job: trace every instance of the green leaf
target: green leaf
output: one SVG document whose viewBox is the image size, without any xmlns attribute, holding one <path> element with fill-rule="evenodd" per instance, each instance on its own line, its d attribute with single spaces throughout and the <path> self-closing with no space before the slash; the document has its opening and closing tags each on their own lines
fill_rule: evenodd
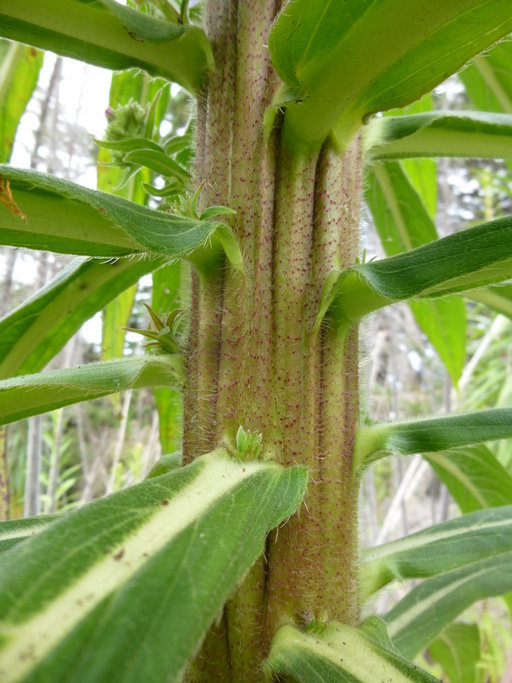
<svg viewBox="0 0 512 683">
<path fill-rule="evenodd" d="M 18 377 L 0 381 L 0 424 L 5 424 L 81 401 L 102 397 L 119 391 L 149 386 L 165 385 L 176 381 L 176 377 L 180 378 L 182 371 L 182 361 L 180 356 L 165 356 L 159 355 L 100 362 L 62 370 L 53 370 L 37 374 Z"/>
<path fill-rule="evenodd" d="M 512 437 L 512 408 L 502 408 L 416 421 L 361 426 L 357 431 L 354 452 L 354 464 L 356 468 L 390 454 L 405 455 L 443 451 L 450 448 L 487 441 Z"/>
<path fill-rule="evenodd" d="M 350 0 L 343 2 L 325 2 L 321 0 L 291 0 L 284 5 L 271 31 L 269 45 L 272 59 L 279 75 L 295 97 L 295 102 L 286 106 L 285 121 L 285 136 L 295 145 L 318 148 L 332 131 L 340 147 L 344 148 L 370 114 L 395 107 L 402 107 L 415 100 L 462 67 L 464 63 L 512 30 L 512 3 L 508 0 L 453 0 L 448 3 L 443 0 L 415 0 L 405 3 L 400 0 Z M 450 45 L 450 50 L 439 51 L 439 45 Z"/>
<path fill-rule="evenodd" d="M 445 484 L 461 511 L 466 513 L 485 508 L 512 504 L 512 477 L 489 449 L 484 444 L 467 448 L 456 448 L 436 453 L 428 453 L 425 457 L 441 481 Z"/>
<path fill-rule="evenodd" d="M 195 460 L 193 464 L 147 481 L 89 505 L 62 518 L 41 533 L 4 554 L 0 570 L 0 675 L 3 680 L 66 680 L 70 683 L 131 683 L 180 680 L 186 661 L 192 656 L 223 605 L 264 548 L 266 533 L 292 514 L 300 504 L 306 485 L 306 470 L 300 466 L 284 469 L 271 462 L 238 463 L 221 450 Z"/>
<path fill-rule="evenodd" d="M 0 10 L 0 31 L 3 36 L 93 64 L 114 70 L 136 67 L 177 82 L 192 91 L 197 91 L 213 66 L 213 58 L 211 48 L 204 34 L 199 28 L 188 25 L 183 26 L 158 19 L 110 0 L 40 0 L 35 4 L 30 0 L 3 0 Z"/>
<path fill-rule="evenodd" d="M 352 323 L 373 311 L 399 301 L 415 298 L 436 298 L 452 293 L 461 292 L 512 277 L 512 217 L 505 217 L 448 236 L 402 254 L 384 260 L 361 264 L 338 273 L 333 272 L 326 280 L 316 324 L 318 328 L 327 311 L 332 307 L 331 314 L 340 323 Z"/>
<path fill-rule="evenodd" d="M 315 626 L 304 633 L 289 625 L 280 628 L 274 638 L 266 665 L 267 670 L 273 674 L 280 674 L 302 683 L 324 683 L 328 681 L 339 683 L 374 683 L 378 681 L 393 681 L 393 683 L 433 683 L 437 680 L 400 656 L 397 652 L 388 647 L 384 647 L 363 629 L 358 629 L 336 622 L 332 622 L 325 626 Z"/>
<path fill-rule="evenodd" d="M 387 160 L 417 157 L 459 157 L 508 158 L 512 157 L 512 115 L 499 114 L 486 112 L 442 112 L 438 111 L 407 116 L 375 118 L 365 129 L 364 143 L 367 156 L 374 160 Z"/>
<path fill-rule="evenodd" d="M 43 530 L 52 522 L 59 518 L 59 515 L 41 515 L 36 517 L 32 517 L 16 520 L 0 522 L 0 553 L 29 538 Z"/>
<path fill-rule="evenodd" d="M 146 252 L 178 258 L 189 258 L 201 271 L 216 267 L 223 250 L 234 267 L 241 269 L 242 261 L 238 244 L 230 228 L 219 222 L 194 220 L 153 210 L 114 196 L 82 187 L 73 183 L 34 172 L 0 165 L 0 179 L 8 180 L 10 189 L 0 196 L 5 202 L 0 204 L 0 244 L 95 256 L 121 256 Z"/>
<path fill-rule="evenodd" d="M 412 658 L 425 647 L 462 612 L 478 600 L 501 595 L 512 590 L 512 551 L 507 548 L 504 540 L 502 550 L 497 549 L 483 558 L 451 571 L 428 579 L 411 590 L 385 617 L 394 646 L 407 658 Z"/>
<path fill-rule="evenodd" d="M 135 260 L 123 259 L 108 262 L 97 260 L 77 259 L 69 265 L 50 283 L 0 321 L 0 377 L 36 372 L 42 369 L 56 354 L 79 328 L 82 324 L 143 275 L 162 265 L 164 259 L 148 258 Z"/>
<path fill-rule="evenodd" d="M 120 140 L 101 140 L 95 139 L 94 142 L 101 148 L 114 151 L 129 152 L 145 150 L 150 150 L 162 153 L 164 152 L 160 145 L 147 138 L 127 138 Z"/>
<path fill-rule="evenodd" d="M 512 284 L 505 284 L 507 283 L 466 292 L 466 296 L 475 301 L 482 303 L 496 311 L 512 319 Z"/>
<path fill-rule="evenodd" d="M 174 177 L 184 183 L 189 179 L 189 172 L 181 166 L 165 153 L 151 149 L 141 149 L 128 152 L 124 157 L 124 162 L 137 165 L 144 166 L 158 174 L 170 177 Z"/>
<path fill-rule="evenodd" d="M 123 292 L 103 310 L 102 317 L 102 360 L 110 360 L 123 357 L 125 338 L 124 328 L 128 325 L 138 285 L 134 285 Z"/>
<path fill-rule="evenodd" d="M 372 213 L 384 250 L 389 257 L 438 239 L 437 231 L 424 203 L 398 162 L 373 163 L 373 167 L 368 173 L 368 181 L 365 196 Z M 411 301 L 410 306 L 418 324 L 434 347 L 445 365 L 456 386 L 464 365 L 466 352 L 466 312 L 464 302 L 459 297 L 446 297 L 440 300 L 430 301 Z"/>
<path fill-rule="evenodd" d="M 159 427 L 160 441 L 163 454 L 178 450 L 181 446 L 183 423 L 183 399 L 182 392 L 176 387 L 155 387 L 153 391 L 159 418 Z M 153 274 L 152 307 L 157 312 L 164 315 L 175 309 L 179 308 L 184 304 L 182 288 L 189 282 L 189 267 L 184 263 L 177 263 L 166 266 Z"/>
<path fill-rule="evenodd" d="M 1 41 L 0 46 L 0 162 L 5 162 L 9 160 L 18 124 L 36 86 L 43 60 L 43 54 L 31 48 Z"/>
<path fill-rule="evenodd" d="M 486 53 L 475 58 L 459 75 L 465 87 L 468 96 L 475 106 L 484 111 L 503 112 L 512 115 L 512 73 L 510 69 L 510 61 L 512 57 L 512 44 L 508 41 L 503 41 Z"/>
<path fill-rule="evenodd" d="M 442 670 L 446 673 L 451 683 L 479 683 L 481 678 L 478 666 L 481 657 L 480 638 L 478 625 L 459 622 L 449 625 L 429 647 L 429 652 L 432 659 L 441 665 Z"/>
<path fill-rule="evenodd" d="M 432 577 L 484 560 L 490 556 L 512 551 L 512 505 L 478 511 L 428 528 L 404 538 L 367 550 L 363 554 L 360 572 L 361 597 L 364 602 L 371 595 L 392 581 Z"/>
</svg>

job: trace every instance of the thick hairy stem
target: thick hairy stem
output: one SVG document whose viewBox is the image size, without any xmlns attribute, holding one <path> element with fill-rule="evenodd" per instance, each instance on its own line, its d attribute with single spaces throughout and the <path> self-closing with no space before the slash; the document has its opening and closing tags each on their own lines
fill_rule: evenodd
<svg viewBox="0 0 512 683">
<path fill-rule="evenodd" d="M 353 483 L 352 462 L 353 444 L 358 418 L 358 337 L 356 328 L 348 329 L 334 327 L 330 321 L 326 320 L 321 336 L 320 442 L 318 456 L 320 467 L 318 507 L 321 522 L 322 570 L 317 577 L 315 602 L 317 618 L 323 620 L 335 618 L 346 623 L 356 623 L 358 616 L 356 550 L 357 546 L 356 493 Z M 357 254 L 361 190 L 361 165 L 359 141 L 355 140 L 342 158 L 327 146 L 323 151 L 318 170 L 315 216 L 313 279 L 316 306 L 324 282 L 329 273 L 353 265 Z"/>
<path fill-rule="evenodd" d="M 314 596 L 310 591 L 317 578 L 320 531 L 317 518 L 309 512 L 309 505 L 315 496 L 314 489 L 318 474 L 318 464 L 315 458 L 318 443 L 317 410 L 319 382 L 319 359 L 317 345 L 308 344 L 306 306 L 310 286 L 316 167 L 317 157 L 295 158 L 283 147 L 280 157 L 276 203 L 274 254 L 274 300 L 273 305 L 274 327 L 274 387 L 273 396 L 274 424 L 274 440 L 278 456 L 283 464 L 302 463 L 309 467 L 310 479 L 307 500 L 299 515 L 292 518 L 271 539 L 269 547 L 269 574 L 266 637 L 270 639 L 278 626 L 291 618 L 307 620 L 314 615 Z"/>
</svg>

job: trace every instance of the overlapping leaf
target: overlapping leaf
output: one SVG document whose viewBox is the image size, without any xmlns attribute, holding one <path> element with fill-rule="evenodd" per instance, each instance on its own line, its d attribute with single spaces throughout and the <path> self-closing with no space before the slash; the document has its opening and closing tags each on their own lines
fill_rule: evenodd
<svg viewBox="0 0 512 683">
<path fill-rule="evenodd" d="M 141 276 L 161 266 L 164 261 L 160 258 L 132 259 L 111 261 L 79 259 L 70 264 L 51 282 L 7 316 L 0 320 L 0 378 L 19 374 L 37 372 L 61 349 L 82 324 L 126 288 L 138 281 Z"/>
<path fill-rule="evenodd" d="M 508 505 L 474 512 L 441 524 L 436 525 L 396 541 L 372 548 L 364 552 L 360 569 L 361 594 L 363 600 L 392 581 L 432 577 L 479 562 L 488 558 L 512 551 L 512 506 Z"/>
<path fill-rule="evenodd" d="M 36 517 L 30 517 L 17 520 L 8 521 L 0 523 L 0 553 L 29 538 L 46 528 L 49 524 L 57 519 L 59 515 L 41 515 Z"/>
<path fill-rule="evenodd" d="M 181 380 L 182 368 L 182 360 L 180 356 L 145 356 L 94 363 L 63 370 L 54 370 L 32 375 L 26 375 L 0 381 L 0 424 L 5 424 L 81 401 L 102 397 L 123 390 L 151 386 L 166 385 Z"/>
<path fill-rule="evenodd" d="M 110 69 L 117 70 L 136 67 L 177 82 L 192 91 L 197 91 L 207 75 L 207 69 L 213 69 L 213 60 L 211 48 L 203 32 L 196 27 L 175 23 L 164 21 L 124 6 L 112 0 L 38 0 L 37 4 L 30 0 L 3 0 L 0 10 L 0 35 Z"/>
<path fill-rule="evenodd" d="M 70 683 L 133 683 L 143 681 L 155 683 L 180 680 L 187 659 L 195 653 L 205 633 L 236 586 L 264 548 L 266 533 L 294 512 L 301 501 L 307 481 L 304 467 L 284 469 L 271 462 L 236 462 L 221 450 L 197 459 L 192 465 L 152 479 L 93 503 L 51 524 L 47 529 L 3 554 L 0 570 L 0 678 L 8 683 L 24 680 L 66 680 Z"/>
<path fill-rule="evenodd" d="M 512 408 L 503 408 L 416 421 L 362 426 L 358 429 L 354 451 L 354 461 L 356 468 L 392 453 L 400 455 L 441 451 L 451 448 L 497 439 L 510 438 L 512 434 Z"/>
<path fill-rule="evenodd" d="M 454 448 L 434 453 L 427 453 L 425 457 L 441 481 L 445 484 L 461 511 L 466 513 L 485 508 L 512 504 L 512 477 L 486 446 L 481 444 L 476 446 Z"/>
<path fill-rule="evenodd" d="M 383 117 L 374 119 L 365 130 L 365 144 L 368 157 L 375 160 L 387 160 L 418 157 L 463 157 L 508 158 L 512 157 L 512 115 L 499 114 L 486 112 L 442 112 L 439 111 L 398 117 Z"/>
<path fill-rule="evenodd" d="M 425 647 L 447 626 L 460 614 L 475 602 L 485 598 L 502 595 L 512 590 L 512 550 L 503 549 L 459 568 L 429 579 L 411 590 L 385 617 L 393 643 L 405 657 L 412 658 Z"/>
<path fill-rule="evenodd" d="M 339 273 L 333 273 L 326 281 L 316 324 L 319 325 L 329 309 L 334 318 L 345 324 L 353 322 L 373 311 L 399 301 L 415 298 L 435 298 L 476 288 L 490 283 L 502 281 L 512 276 L 512 218 L 505 217 L 446 237 L 388 259 L 360 264 Z"/>
<path fill-rule="evenodd" d="M 365 197 L 370 209 L 385 252 L 388 256 L 393 256 L 436 240 L 438 236 L 434 223 L 422 199 L 413 186 L 399 162 L 386 163 L 374 163 L 368 171 Z M 440 300 L 422 301 L 411 301 L 410 306 L 416 320 L 438 353 L 449 372 L 455 386 L 463 369 L 466 352 L 466 312 L 463 300 L 458 297 L 444 297 Z"/>
<path fill-rule="evenodd" d="M 395 107 L 401 107 L 417 99 L 460 68 L 464 63 L 512 30 L 512 3 L 508 0 L 453 0 L 449 2 L 415 0 L 404 4 L 401 0 L 328 2 L 321 0 L 290 0 L 284 6 L 271 31 L 269 46 L 275 67 L 289 90 L 280 100 L 286 105 L 285 132 L 292 144 L 318 148 L 332 130 L 341 147 L 345 146 L 369 114 Z M 450 45 L 450 50 L 439 51 L 439 45 Z"/>
<path fill-rule="evenodd" d="M 291 680 L 303 683 L 322 683 L 329 681 L 344 683 L 374 683 L 378 681 L 393 681 L 393 683 L 433 683 L 437 680 L 403 658 L 394 649 L 383 628 L 379 624 L 366 628 L 358 629 L 336 622 L 332 622 L 325 626 L 314 627 L 304 633 L 291 626 L 284 626 L 276 633 L 266 665 L 268 670 L 291 678 Z"/>
<path fill-rule="evenodd" d="M 0 165 L 0 179 L 3 183 L 3 191 L 0 195 L 0 243 L 81 255 L 114 257 L 147 252 L 174 258 L 187 257 L 199 267 L 206 270 L 214 266 L 223 249 L 234 267 L 241 268 L 240 250 L 233 234 L 223 223 L 205 220 L 201 221 L 155 211 L 112 195 L 90 190 L 70 182 L 41 174 Z"/>
</svg>

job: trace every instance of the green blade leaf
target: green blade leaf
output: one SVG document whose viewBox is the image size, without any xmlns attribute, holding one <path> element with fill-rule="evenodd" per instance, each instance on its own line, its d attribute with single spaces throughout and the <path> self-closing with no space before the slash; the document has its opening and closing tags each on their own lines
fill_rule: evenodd
<svg viewBox="0 0 512 683">
<path fill-rule="evenodd" d="M 18 124 L 36 86 L 43 59 L 43 54 L 31 48 L 2 41 L 0 45 L 0 162 L 5 162 L 9 160 Z"/>
<path fill-rule="evenodd" d="M 412 658 L 425 647 L 462 612 L 478 600 L 501 595 L 512 590 L 512 550 L 502 550 L 454 570 L 426 580 L 421 584 L 410 591 L 388 614 L 385 618 L 393 643 L 405 657 Z"/>
<path fill-rule="evenodd" d="M 415 0 L 405 3 L 400 0 L 386 0 L 382 2 L 354 0 L 326 3 L 321 0 L 292 0 L 287 2 L 275 22 L 270 35 L 269 46 L 275 67 L 288 88 L 287 97 L 293 92 L 295 102 L 286 104 L 285 134 L 292 143 L 308 147 L 319 147 L 332 130 L 340 147 L 344 147 L 370 114 L 395 107 L 401 107 L 415 100 L 462 67 L 464 63 L 512 30 L 512 3 L 508 0 L 493 0 L 483 3 L 478 0 L 431 1 Z M 439 51 L 439 45 L 449 45 L 451 50 Z"/>
<path fill-rule="evenodd" d="M 132 358 L 94 363 L 69 369 L 48 371 L 43 373 L 18 377 L 0 381 L 0 424 L 5 424 L 56 409 L 74 403 L 101 397 L 124 390 L 149 386 L 165 385 L 176 381 L 176 376 L 180 377 L 182 372 L 182 359 L 177 356 L 147 356 L 138 358 Z"/>
<path fill-rule="evenodd" d="M 214 68 L 211 48 L 203 32 L 197 27 L 180 25 L 161 20 L 109 0 L 40 0 L 35 4 L 30 0 L 3 0 L 0 10 L 0 31 L 3 36 L 93 64 L 114 70 L 136 67 L 177 82 L 192 91 L 197 91 L 204 81 L 208 69 Z"/>
<path fill-rule="evenodd" d="M 18 520 L 0 522 L 0 553 L 29 538 L 43 530 L 52 522 L 59 518 L 59 515 L 42 515 L 35 517 L 30 517 Z"/>
<path fill-rule="evenodd" d="M 475 512 L 431 527 L 393 542 L 369 549 L 364 552 L 360 569 L 361 596 L 363 601 L 389 583 L 395 580 L 400 580 L 432 577 L 457 569 L 501 553 L 512 551 L 512 505 L 476 511 Z"/>
<path fill-rule="evenodd" d="M 512 44 L 508 41 L 503 41 L 485 54 L 477 57 L 459 74 L 469 97 L 475 106 L 484 111 L 503 112 L 512 115 L 512 74 L 510 68 L 510 61 L 512 57 Z"/>
<path fill-rule="evenodd" d="M 512 277 L 512 218 L 506 217 L 448 236 L 402 254 L 384 260 L 361 264 L 338 273 L 332 273 L 326 281 L 316 322 L 317 328 L 330 307 L 333 317 L 341 323 L 352 323 L 371 312 L 396 302 L 413 298 L 436 298 L 452 293 L 461 292 Z"/>
<path fill-rule="evenodd" d="M 417 157 L 461 157 L 508 158 L 512 157 L 512 115 L 508 115 L 485 112 L 437 112 L 405 116 L 376 118 L 365 129 L 365 146 L 367 157 L 376 160 L 387 160 Z"/>
<path fill-rule="evenodd" d="M 435 226 L 420 196 L 413 186 L 399 162 L 389 162 L 387 163 L 375 163 L 368 173 L 368 183 L 365 195 L 384 249 L 389 257 L 433 241 L 438 238 Z M 464 365 L 466 352 L 466 312 L 464 302 L 458 297 L 446 297 L 440 300 L 428 301 L 411 301 L 410 306 L 418 324 L 434 347 L 448 370 L 454 384 L 457 384 Z"/>
<path fill-rule="evenodd" d="M 189 172 L 171 158 L 162 152 L 151 149 L 144 149 L 142 150 L 136 150 L 128 152 L 124 157 L 124 161 L 129 164 L 134 164 L 144 166 L 161 175 L 175 178 L 184 183 L 189 179 Z"/>
<path fill-rule="evenodd" d="M 445 629 L 435 641 L 430 644 L 429 649 L 430 655 L 434 661 L 440 664 L 443 671 L 449 677 L 450 683 L 479 683 L 481 678 L 478 664 L 481 656 L 480 635 L 478 625 L 459 622 L 452 624 Z"/>
<path fill-rule="evenodd" d="M 503 408 L 417 421 L 388 424 L 378 424 L 370 426 L 362 426 L 357 430 L 354 452 L 354 463 L 356 468 L 390 454 L 407 455 L 440 451 L 455 447 L 487 441 L 512 437 L 512 408 Z"/>
<path fill-rule="evenodd" d="M 512 504 L 512 477 L 489 449 L 483 445 L 466 448 L 456 448 L 436 453 L 428 453 L 425 457 L 439 478 L 446 486 L 463 514 L 484 508 Z"/>
<path fill-rule="evenodd" d="M 163 264 L 165 260 L 158 258 L 148 258 L 139 260 L 121 259 L 114 261 L 86 260 L 78 259 L 65 268 L 54 280 L 0 321 L 0 377 L 37 372 L 45 366 L 84 323 L 109 302 L 144 275 Z"/>
<path fill-rule="evenodd" d="M 467 292 L 466 295 L 473 300 L 482 303 L 496 311 L 512 319 L 512 284 L 502 284 L 500 285 L 492 286 Z"/>
<path fill-rule="evenodd" d="M 174 387 L 155 387 L 153 391 L 159 418 L 159 427 L 160 441 L 163 453 L 170 453 L 181 448 L 183 425 L 183 396 L 181 391 Z M 189 266 L 182 262 L 169 265 L 153 273 L 152 306 L 154 311 L 164 315 L 175 309 L 180 308 L 184 303 L 182 290 L 190 280 Z"/>
<path fill-rule="evenodd" d="M 125 329 L 128 325 L 134 302 L 137 291 L 137 285 L 134 285 L 120 294 L 117 298 L 109 303 L 102 313 L 102 360 L 110 360 L 122 357 L 125 343 Z"/>
<path fill-rule="evenodd" d="M 0 645 L 0 677 L 7 682 L 21 680 L 66 680 L 70 683 L 134 683 L 179 680 L 188 658 L 195 653 L 205 633 L 236 586 L 263 550 L 267 532 L 292 514 L 301 502 L 306 486 L 306 470 L 300 466 L 284 469 L 271 462 L 238 463 L 221 450 L 195 460 L 193 464 L 147 481 L 89 505 L 53 523 L 48 529 L 6 553 L 0 567 L 1 634 Z"/>
<path fill-rule="evenodd" d="M 111 257 L 148 252 L 178 258 L 188 258 L 200 269 L 208 270 L 216 266 L 223 250 L 234 267 L 241 269 L 242 263 L 239 247 L 231 230 L 221 222 L 194 220 L 153 210 L 115 196 L 87 189 L 73 183 L 34 172 L 0 165 L 0 178 L 10 183 L 1 196 L 5 203 L 0 203 L 0 244 L 38 248 L 59 252 Z"/>
<path fill-rule="evenodd" d="M 364 631 L 366 629 L 358 629 L 336 622 L 332 622 L 324 627 L 319 627 L 305 633 L 291 626 L 284 626 L 279 630 L 274 638 L 266 665 L 269 672 L 280 674 L 302 683 L 323 683 L 329 681 L 344 683 L 374 683 L 378 681 L 393 681 L 393 683 L 434 683 L 436 679 L 401 657 L 389 644 L 387 648 L 381 644 L 382 634 L 378 642 Z"/>
</svg>

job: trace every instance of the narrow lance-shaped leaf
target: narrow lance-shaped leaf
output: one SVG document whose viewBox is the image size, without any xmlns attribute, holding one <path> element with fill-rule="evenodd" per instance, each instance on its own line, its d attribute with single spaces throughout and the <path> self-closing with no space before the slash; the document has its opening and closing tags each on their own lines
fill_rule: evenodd
<svg viewBox="0 0 512 683">
<path fill-rule="evenodd" d="M 471 100 L 475 106 L 484 111 L 503 112 L 512 115 L 512 73 L 510 67 L 510 61 L 512 57 L 512 44 L 508 41 L 503 41 L 485 54 L 476 57 L 459 75 Z"/>
<path fill-rule="evenodd" d="M 5 424 L 81 401 L 102 397 L 122 390 L 152 386 L 164 385 L 181 380 L 182 370 L 182 360 L 180 356 L 145 356 L 138 358 L 131 358 L 95 363 L 68 369 L 47 371 L 39 374 L 27 375 L 0 381 L 0 424 Z"/>
<path fill-rule="evenodd" d="M 368 172 L 365 197 L 371 211 L 383 247 L 387 256 L 393 256 L 437 239 L 437 231 L 422 199 L 410 181 L 401 164 L 397 162 L 374 163 Z M 466 312 L 463 300 L 459 297 L 443 297 L 442 299 L 427 301 L 410 300 L 409 304 L 417 322 L 438 353 L 450 374 L 453 384 L 457 384 L 464 365 L 466 352 Z"/>
<path fill-rule="evenodd" d="M 38 173 L 0 165 L 0 244 L 95 256 L 113 257 L 148 252 L 175 258 L 188 258 L 201 270 L 206 271 L 216 265 L 223 249 L 234 268 L 242 268 L 240 249 L 232 232 L 224 223 L 212 221 L 200 221 L 156 211 L 123 199 Z"/>
<path fill-rule="evenodd" d="M 489 507 L 508 505 L 512 504 L 512 477 L 489 449 L 481 444 L 476 446 L 461 448 L 455 448 L 434 453 L 430 452 L 424 455 L 438 477 L 444 484 L 462 512 L 466 513 Z"/>
<path fill-rule="evenodd" d="M 30 0 L 3 0 L 0 9 L 0 35 L 110 69 L 117 70 L 135 67 L 179 83 L 191 91 L 197 91 L 207 75 L 207 69 L 213 69 L 213 60 L 211 48 L 203 32 L 197 27 L 164 21 L 124 6 L 112 0 L 38 0 L 37 4 Z"/>
<path fill-rule="evenodd" d="M 306 470 L 300 466 L 284 469 L 272 462 L 237 462 L 221 450 L 195 460 L 193 464 L 147 481 L 89 505 L 51 524 L 49 528 L 4 554 L 0 568 L 0 677 L 8 683 L 24 680 L 66 680 L 70 683 L 126 683 L 180 681 L 186 661 L 193 655 L 222 606 L 264 548 L 266 533 L 293 513 L 300 503 L 306 486 Z"/>
<path fill-rule="evenodd" d="M 0 44 L 0 162 L 7 162 L 10 158 L 16 131 L 21 118 L 36 86 L 43 59 L 43 54 L 32 48 L 3 41 Z"/>
<path fill-rule="evenodd" d="M 155 387 L 153 391 L 159 418 L 160 441 L 163 453 L 170 453 L 180 448 L 181 444 L 183 413 L 183 396 L 177 387 L 166 387 Z M 182 289 L 188 282 L 190 277 L 189 266 L 182 262 L 167 266 L 153 273 L 152 308 L 158 314 L 164 316 L 174 309 L 179 308 L 184 304 Z"/>
<path fill-rule="evenodd" d="M 356 468 L 390 454 L 407 455 L 440 451 L 450 448 L 492 440 L 512 437 L 512 408 L 503 408 L 424 420 L 380 425 L 362 426 L 357 430 L 354 452 L 354 461 Z"/>
<path fill-rule="evenodd" d="M 425 647 L 447 626 L 460 614 L 478 600 L 501 595 L 512 590 L 512 551 L 507 548 L 504 541 L 502 551 L 497 550 L 483 558 L 443 574 L 427 579 L 408 593 L 385 617 L 393 643 L 405 657 L 412 658 Z"/>
<path fill-rule="evenodd" d="M 433 661 L 441 665 L 442 670 L 448 677 L 449 683 L 479 683 L 481 679 L 481 648 L 479 627 L 475 624 L 459 622 L 449 625 L 429 647 L 429 653 Z"/>
<path fill-rule="evenodd" d="M 59 515 L 40 515 L 40 516 L 8 521 L 0 523 L 0 553 L 29 538 L 43 530 L 52 522 L 58 519 Z"/>
<path fill-rule="evenodd" d="M 361 597 L 363 601 L 391 581 L 433 577 L 501 553 L 512 551 L 512 505 L 476 511 L 475 512 L 431 527 L 393 542 L 366 550 L 363 554 L 360 570 Z"/>
<path fill-rule="evenodd" d="M 285 133 L 292 144 L 318 148 L 332 131 L 341 148 L 345 146 L 368 115 L 395 107 L 401 107 L 415 100 L 462 67 L 464 63 L 512 30 L 512 2 L 508 0 L 453 0 L 449 3 L 442 0 L 415 0 L 405 3 L 401 0 L 329 2 L 318 0 L 292 0 L 285 4 L 272 29 L 269 45 L 274 65 L 289 90 L 276 104 L 286 104 Z M 439 45 L 449 45 L 451 49 L 440 52 Z"/>
<path fill-rule="evenodd" d="M 374 160 L 387 160 L 417 157 L 435 157 L 508 158 L 512 157 L 512 115 L 499 114 L 486 112 L 437 112 L 398 117 L 384 117 L 373 119 L 364 130 L 364 143 L 367 157 Z"/>
<path fill-rule="evenodd" d="M 357 265 L 340 273 L 333 273 L 327 278 L 316 323 L 318 327 L 329 308 L 334 318 L 345 323 L 355 322 L 368 313 L 396 302 L 413 298 L 436 298 L 452 293 L 461 292 L 512 277 L 512 218 L 506 217 L 459 232 L 391 258 Z"/>
<path fill-rule="evenodd" d="M 138 258 L 111 261 L 78 259 L 65 268 L 56 278 L 0 321 L 0 377 L 4 378 L 18 374 L 37 372 L 45 366 L 83 324 L 110 301 L 141 277 L 164 263 L 162 258 Z"/>
<path fill-rule="evenodd" d="M 374 683 L 378 681 L 393 681 L 393 683 L 435 683 L 437 680 L 400 656 L 394 649 L 389 639 L 381 633 L 383 628 L 379 627 L 378 639 L 374 637 L 375 625 L 371 629 L 358 629 L 336 622 L 332 622 L 325 626 L 312 627 L 309 631 L 302 632 L 291 626 L 284 626 L 279 630 L 274 638 L 266 666 L 270 672 L 280 674 L 302 683 L 323 683 L 327 681 L 351 683 Z"/>
</svg>

